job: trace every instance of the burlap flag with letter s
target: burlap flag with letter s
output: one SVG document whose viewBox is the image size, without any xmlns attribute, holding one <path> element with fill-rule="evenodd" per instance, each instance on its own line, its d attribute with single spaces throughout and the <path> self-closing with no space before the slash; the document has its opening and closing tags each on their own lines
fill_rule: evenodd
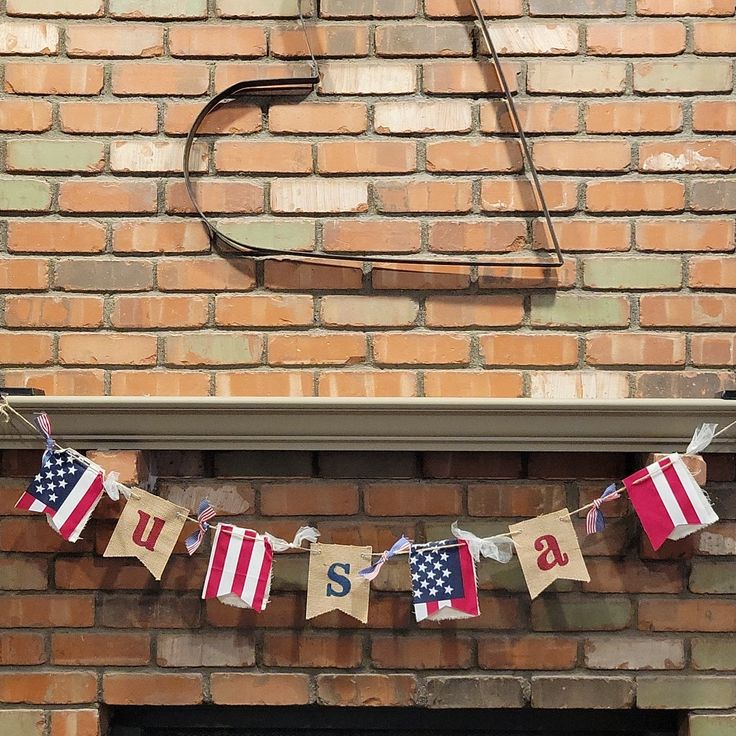
<svg viewBox="0 0 736 736">
<path fill-rule="evenodd" d="M 557 579 L 568 579 L 588 582 L 590 578 L 579 545 L 576 533 L 567 508 L 526 521 L 508 526 L 514 536 L 514 543 L 532 600 Z"/>
<path fill-rule="evenodd" d="M 188 515 L 188 509 L 176 505 L 166 500 L 136 488 L 125 507 L 103 556 L 108 557 L 137 557 L 152 574 L 156 580 L 160 579 Z"/>
<path fill-rule="evenodd" d="M 310 549 L 306 618 L 310 619 L 321 614 L 338 609 L 364 623 L 368 620 L 370 581 L 359 575 L 359 571 L 370 564 L 372 548 L 366 547 L 313 543 Z"/>
</svg>

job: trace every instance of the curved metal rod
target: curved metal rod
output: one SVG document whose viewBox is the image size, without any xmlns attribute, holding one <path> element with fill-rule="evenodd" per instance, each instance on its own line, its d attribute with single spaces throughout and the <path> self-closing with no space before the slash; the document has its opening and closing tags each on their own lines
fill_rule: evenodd
<svg viewBox="0 0 736 736">
<path fill-rule="evenodd" d="M 213 97 L 203 108 L 194 120 L 186 138 L 183 155 L 183 170 L 185 185 L 193 207 L 207 229 L 212 242 L 220 241 L 242 255 L 255 258 L 277 257 L 286 259 L 344 261 L 422 265 L 491 266 L 514 267 L 539 267 L 558 268 L 563 265 L 564 259 L 531 154 L 530 148 L 519 118 L 509 86 L 483 16 L 476 0 L 471 1 L 481 28 L 482 35 L 491 53 L 508 108 L 520 140 L 523 153 L 531 175 L 534 192 L 542 211 L 554 247 L 554 260 L 523 260 L 479 258 L 471 256 L 464 258 L 397 256 L 377 254 L 336 254 L 319 251 L 305 252 L 292 252 L 245 243 L 221 231 L 216 224 L 203 210 L 196 196 L 190 169 L 191 152 L 194 142 L 205 119 L 218 107 L 248 95 L 276 92 L 310 94 L 320 81 L 318 65 L 313 53 L 306 30 L 299 0 L 299 20 L 308 48 L 312 73 L 308 76 L 243 81 L 235 83 Z"/>
</svg>

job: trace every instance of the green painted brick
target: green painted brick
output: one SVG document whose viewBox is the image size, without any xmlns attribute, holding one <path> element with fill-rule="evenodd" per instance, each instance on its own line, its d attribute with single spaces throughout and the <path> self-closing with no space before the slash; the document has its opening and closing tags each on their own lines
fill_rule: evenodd
<svg viewBox="0 0 736 736">
<path fill-rule="evenodd" d="M 207 0 L 178 0 L 174 3 L 169 0 L 110 0 L 109 11 L 110 15 L 128 18 L 203 18 L 207 16 Z"/>
<path fill-rule="evenodd" d="M 706 560 L 693 560 L 689 580 L 689 589 L 695 593 L 728 594 L 736 594 L 736 562 L 725 562 Z"/>
<path fill-rule="evenodd" d="M 594 327 L 625 326 L 629 325 L 629 303 L 625 297 L 581 295 L 577 294 L 538 294 L 531 297 L 531 323 L 536 326 Z"/>
<path fill-rule="evenodd" d="M 51 202 L 51 188 L 49 183 L 40 180 L 17 177 L 10 178 L 0 178 L 0 210 L 34 212 L 49 210 Z"/>
<path fill-rule="evenodd" d="M 689 736 L 733 736 L 736 732 L 736 715 L 732 714 L 715 714 L 711 715 L 699 714 L 689 714 Z"/>
<path fill-rule="evenodd" d="M 91 141 L 57 140 L 53 141 L 35 140 L 14 140 L 7 143 L 7 170 L 25 171 L 70 172 L 99 172 L 104 169 L 105 159 L 105 148 L 103 142 Z"/>
<path fill-rule="evenodd" d="M 283 220 L 265 221 L 255 220 L 250 222 L 238 221 L 221 221 L 217 224 L 223 233 L 253 246 L 285 251 L 300 250 L 310 250 L 314 247 L 315 239 L 315 226 L 313 222 L 302 220 Z"/>
<path fill-rule="evenodd" d="M 532 628 L 536 631 L 609 631 L 622 630 L 628 627 L 632 618 L 632 604 L 629 598 L 610 596 L 603 598 L 586 597 L 575 600 L 567 600 L 561 597 L 539 598 L 532 603 Z"/>
<path fill-rule="evenodd" d="M 715 637 L 709 638 L 704 637 L 691 640 L 691 657 L 693 669 L 706 670 L 731 671 L 736 670 L 736 640 L 732 637 Z"/>
<path fill-rule="evenodd" d="M 648 257 L 634 258 L 602 257 L 585 259 L 583 263 L 583 281 L 585 287 L 600 289 L 624 289 L 647 290 L 676 288 L 682 285 L 682 265 L 679 258 L 667 257 Z"/>
<path fill-rule="evenodd" d="M 637 677 L 637 707 L 644 709 L 673 709 L 708 708 L 731 708 L 736 706 L 736 677 L 718 676 L 658 676 Z"/>
</svg>

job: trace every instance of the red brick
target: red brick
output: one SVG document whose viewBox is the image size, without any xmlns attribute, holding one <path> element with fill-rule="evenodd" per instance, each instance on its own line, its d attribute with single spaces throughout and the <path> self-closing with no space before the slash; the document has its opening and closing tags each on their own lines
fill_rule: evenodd
<svg viewBox="0 0 736 736">
<path fill-rule="evenodd" d="M 423 91 L 428 94 L 450 94 L 475 95 L 501 92 L 501 86 L 493 63 L 482 61 L 441 61 L 422 64 L 423 74 Z M 503 65 L 503 70 L 511 91 L 516 91 L 517 83 L 517 78 L 520 68 L 518 64 L 508 63 Z"/>
<path fill-rule="evenodd" d="M 254 214 L 262 212 L 264 207 L 264 189 L 262 185 L 244 181 L 237 181 L 211 179 L 203 181 L 195 181 L 194 186 L 195 195 L 202 209 L 209 214 L 225 213 Z M 171 181 L 166 183 L 165 192 L 166 212 L 176 214 L 191 213 L 195 211 L 191 200 L 183 183 L 179 181 Z"/>
<path fill-rule="evenodd" d="M 297 334 L 269 335 L 267 342 L 268 364 L 273 365 L 348 365 L 363 361 L 366 355 L 366 340 L 364 335 L 353 333 L 334 333 L 322 335 L 305 335 Z"/>
<path fill-rule="evenodd" d="M 163 54 L 163 44 L 164 30 L 163 26 L 152 24 L 96 24 L 87 23 L 70 25 L 66 30 L 66 45 L 67 55 L 71 57 L 125 57 L 140 58 L 160 56 Z"/>
<path fill-rule="evenodd" d="M 42 329 L 52 327 L 91 328 L 101 326 L 103 315 L 103 301 L 101 297 L 90 296 L 78 297 L 44 295 L 40 296 L 6 297 L 6 325 L 13 327 L 36 327 Z"/>
<path fill-rule="evenodd" d="M 215 396 L 312 396 L 314 379 L 312 371 L 280 371 L 275 373 L 268 371 L 223 371 L 218 371 L 215 378 Z M 206 383 L 201 395 L 207 395 Z M 171 395 L 179 395 L 178 390 Z M 153 390 L 152 394 L 161 393 Z"/>
<path fill-rule="evenodd" d="M 171 95 L 192 96 L 202 95 L 207 91 L 209 80 L 209 70 L 205 64 L 183 63 L 172 62 L 150 63 L 119 63 L 114 66 L 112 77 L 112 90 L 114 94 L 123 96 L 128 95 L 157 96 Z"/>
<path fill-rule="evenodd" d="M 154 213 L 157 207 L 157 191 L 155 182 L 144 180 L 129 180 L 123 181 L 97 178 L 93 181 L 81 180 L 69 180 L 61 182 L 59 189 L 59 206 L 62 211 L 77 213 Z"/>
<path fill-rule="evenodd" d="M 293 483 L 284 483 L 264 484 L 260 491 L 260 512 L 267 516 L 276 515 L 301 516 L 324 515 L 349 515 L 358 513 L 358 493 L 355 485 L 344 483 L 319 481 L 307 484 Z"/>
<path fill-rule="evenodd" d="M 103 675 L 102 685 L 103 691 L 102 701 L 111 705 L 188 705 L 201 703 L 203 699 L 202 674 L 194 674 L 114 673 L 108 672 Z"/>
<path fill-rule="evenodd" d="M 462 514 L 463 500 L 462 486 L 455 484 L 424 483 L 397 483 L 383 484 L 375 483 L 368 485 L 364 491 L 364 503 L 366 515 L 374 516 L 454 516 Z"/>
<path fill-rule="evenodd" d="M 458 297 L 450 296 L 431 296 L 426 299 L 426 325 L 434 327 L 509 326 L 518 326 L 523 319 L 524 311 L 522 298 L 515 296 L 462 296 Z"/>
<path fill-rule="evenodd" d="M 264 673 L 212 673 L 211 678 L 212 701 L 218 705 L 266 705 L 270 707 L 289 705 L 302 705 L 310 702 L 309 678 L 306 674 Z"/>
<path fill-rule="evenodd" d="M 59 362 L 64 365 L 155 365 L 157 360 L 157 339 L 154 335 L 116 334 L 96 333 L 98 334 L 62 334 L 59 340 Z"/>
<path fill-rule="evenodd" d="M 495 398 L 519 398 L 523 396 L 524 390 L 521 372 L 483 371 L 466 371 L 454 370 L 442 371 L 424 371 L 424 395 L 428 397 L 446 398 L 451 397 L 461 397 L 474 398 L 480 396 Z"/>
<path fill-rule="evenodd" d="M 105 227 L 97 222 L 81 220 L 73 222 L 30 220 L 10 221 L 8 225 L 8 251 L 20 253 L 99 253 L 105 250 Z"/>
<path fill-rule="evenodd" d="M 683 211 L 685 204 L 685 193 L 684 186 L 680 181 L 660 180 L 655 181 L 647 180 L 612 181 L 600 180 L 588 183 L 586 192 L 587 204 L 586 211 L 595 212 L 672 212 Z"/>
<path fill-rule="evenodd" d="M 50 736 L 99 736 L 101 732 L 100 729 L 100 715 L 96 708 L 89 709 L 67 710 L 56 710 L 51 712 L 50 731 Z"/>
<path fill-rule="evenodd" d="M 289 105 L 272 105 L 268 112 L 268 125 L 271 133 L 297 134 L 354 134 L 366 132 L 367 126 L 367 105 L 356 102 L 326 102 L 312 103 L 304 102 L 297 106 Z"/>
<path fill-rule="evenodd" d="M 587 29 L 587 52 L 594 55 L 650 56 L 678 54 L 684 52 L 686 30 L 684 24 L 677 22 L 668 22 L 648 23 L 640 20 L 633 23 L 612 23 L 590 24 Z"/>
<path fill-rule="evenodd" d="M 262 129 L 262 111 L 258 106 L 243 104 L 232 104 L 216 108 L 199 127 L 199 134 L 241 134 L 257 132 Z M 165 105 L 164 130 L 167 135 L 186 135 L 202 108 L 202 103 L 178 102 L 170 102 Z"/>
<path fill-rule="evenodd" d="M 265 30 L 256 26 L 213 24 L 188 24 L 184 25 L 172 26 L 169 32 L 169 44 L 170 54 L 175 57 L 221 57 L 254 58 L 266 55 L 267 48 Z"/>
<path fill-rule="evenodd" d="M 633 560 L 614 560 L 602 558 L 588 560 L 587 566 L 591 579 L 589 583 L 583 583 L 583 589 L 588 592 L 619 593 L 679 593 L 683 591 L 683 570 L 679 564 L 662 562 L 644 562 Z"/>
<path fill-rule="evenodd" d="M 346 397 L 395 397 L 399 396 L 412 397 L 417 395 L 416 378 L 414 374 L 408 371 L 321 371 L 318 378 L 317 396 Z"/>
<path fill-rule="evenodd" d="M 736 296 L 730 295 L 719 296 L 682 294 L 669 296 L 661 295 L 643 295 L 640 300 L 640 321 L 643 326 L 692 326 L 721 328 L 727 326 L 736 326 Z"/>
<path fill-rule="evenodd" d="M 402 141 L 336 141 L 319 143 L 316 147 L 317 155 L 317 171 L 321 174 L 356 174 L 360 173 L 387 174 L 409 173 L 415 171 L 417 165 L 416 144 Z"/>
<path fill-rule="evenodd" d="M 637 0 L 636 9 L 639 15 L 669 16 L 674 15 L 725 16 L 734 14 L 734 0 Z"/>
<path fill-rule="evenodd" d="M 469 637 L 447 632 L 411 638 L 396 635 L 386 635 L 374 636 L 371 643 L 371 657 L 374 667 L 381 669 L 465 669 L 471 667 L 474 659 L 472 641 Z"/>
<path fill-rule="evenodd" d="M 639 171 L 670 172 L 731 171 L 736 169 L 736 144 L 731 141 L 707 140 L 700 140 L 695 141 L 655 142 L 641 143 L 639 149 Z"/>
<path fill-rule="evenodd" d="M 232 141 L 224 140 L 218 142 L 215 149 L 215 165 L 218 172 L 226 172 L 293 173 L 310 173 L 312 169 L 312 146 L 306 142 L 264 141 Z"/>
<path fill-rule="evenodd" d="M 732 251 L 734 246 L 734 223 L 732 219 L 712 219 L 708 218 L 680 219 L 667 218 L 667 222 L 658 220 L 643 220 L 636 223 L 636 240 L 637 248 L 642 251 L 673 251 L 677 252 L 702 251 Z"/>
<path fill-rule="evenodd" d="M 314 27 L 309 39 L 312 51 L 316 57 L 337 57 L 342 58 L 367 56 L 369 49 L 369 28 L 363 25 L 325 24 Z M 270 36 L 271 53 L 275 58 L 305 58 L 309 56 L 310 52 L 302 29 L 298 27 L 278 27 L 273 29 Z"/>
<path fill-rule="evenodd" d="M 685 335 L 661 334 L 641 332 L 623 333 L 606 333 L 592 333 L 587 336 L 585 344 L 586 360 L 589 365 L 602 366 L 630 365 L 653 366 L 660 365 L 685 366 Z"/>
<path fill-rule="evenodd" d="M 534 212 L 539 211 L 539 204 L 531 184 L 528 180 L 498 179 L 484 179 L 481 183 L 481 210 L 489 212 Z M 550 211 L 572 211 L 577 209 L 577 184 L 569 180 L 556 180 L 542 181 L 542 190 Z"/>
<path fill-rule="evenodd" d="M 639 601 L 639 630 L 650 631 L 687 631 L 710 632 L 732 632 L 736 630 L 736 602 L 729 600 L 699 599 L 689 600 L 677 600 L 670 598 L 654 598 Z"/>
<path fill-rule="evenodd" d="M 317 701 L 324 705 L 353 706 L 405 706 L 415 704 L 417 695 L 417 683 L 414 676 L 402 674 L 381 675 L 377 674 L 326 674 L 317 676 Z"/>
<path fill-rule="evenodd" d="M 51 656 L 54 664 L 68 665 L 127 666 L 146 665 L 150 660 L 150 642 L 147 634 L 112 634 L 96 632 L 94 633 L 53 633 L 51 641 Z"/>
<path fill-rule="evenodd" d="M 0 674 L 0 703 L 28 703 L 51 704 L 82 703 L 94 702 L 96 695 L 97 678 L 95 672 L 65 671 L 56 670 L 52 672 L 20 672 Z"/>
<path fill-rule="evenodd" d="M 0 666 L 43 664 L 47 659 L 43 634 L 37 633 L 18 633 L 4 632 L 0 642 Z"/>
<path fill-rule="evenodd" d="M 51 115 L 52 111 L 51 104 L 45 100 L 25 99 L 5 99 L 0 102 L 0 132 L 44 132 L 50 129 L 52 124 Z"/>
<path fill-rule="evenodd" d="M 484 669 L 501 670 L 568 670 L 576 667 L 578 645 L 576 639 L 547 636 L 521 636 L 505 637 L 485 637 L 478 640 L 478 658 L 480 667 Z"/>
<path fill-rule="evenodd" d="M 97 95 L 103 90 L 103 64 L 65 63 L 56 63 L 35 61 L 31 63 L 25 62 L 8 62 L 5 66 L 5 92 L 20 94 L 55 95 L 82 95 L 86 96 Z"/>
<path fill-rule="evenodd" d="M 591 102 L 586 106 L 585 123 L 587 132 L 597 134 L 617 133 L 621 134 L 640 133 L 659 133 L 682 131 L 683 118 L 682 103 L 674 101 L 635 101 L 627 100 L 611 102 Z"/>
<path fill-rule="evenodd" d="M 33 333 L 16 333 L 0 333 L 0 365 L 46 365 L 52 362 L 52 339 L 50 335 Z"/>
<path fill-rule="evenodd" d="M 549 513 L 566 505 L 566 492 L 563 484 L 533 482 L 535 483 L 500 483 L 477 485 L 470 485 L 468 489 L 468 511 L 471 516 L 494 517 L 532 517 Z"/>
<path fill-rule="evenodd" d="M 258 295 L 232 296 L 217 296 L 215 303 L 215 323 L 220 326 L 272 327 L 287 328 L 295 326 L 310 326 L 314 320 L 314 298 L 306 295 L 280 295 L 274 294 Z"/>
<path fill-rule="evenodd" d="M 521 154 L 521 150 L 515 141 L 439 141 L 428 143 L 426 147 L 426 168 L 428 172 L 449 172 L 453 173 L 474 172 L 516 172 L 521 170 L 523 166 Z"/>
<path fill-rule="evenodd" d="M 376 334 L 373 339 L 374 347 L 374 360 L 378 365 L 468 365 L 470 358 L 470 340 L 467 335 L 414 333 L 416 334 L 388 333 L 386 334 Z"/>
<path fill-rule="evenodd" d="M 352 668 L 359 666 L 362 661 L 362 639 L 357 635 L 345 632 L 334 633 L 329 636 L 295 632 L 285 633 L 265 632 L 263 639 L 263 663 L 267 666 L 289 667 Z"/>
<path fill-rule="evenodd" d="M 479 343 L 483 365 L 492 366 L 575 366 L 578 361 L 578 338 L 571 335 L 543 334 L 496 334 L 481 336 Z"/>
<path fill-rule="evenodd" d="M 693 102 L 693 131 L 698 132 L 729 132 L 736 131 L 736 101 L 726 100 L 704 100 Z"/>
<path fill-rule="evenodd" d="M 37 290 L 47 289 L 49 282 L 49 262 L 45 259 L 14 258 L 0 260 L 0 286 L 4 291 Z"/>
<path fill-rule="evenodd" d="M 523 128 L 526 133 L 575 133 L 578 128 L 578 106 L 576 102 L 536 100 L 516 103 L 518 115 Z M 480 128 L 481 132 L 498 133 L 514 133 L 515 129 L 505 101 L 493 101 L 480 104 Z"/>
</svg>

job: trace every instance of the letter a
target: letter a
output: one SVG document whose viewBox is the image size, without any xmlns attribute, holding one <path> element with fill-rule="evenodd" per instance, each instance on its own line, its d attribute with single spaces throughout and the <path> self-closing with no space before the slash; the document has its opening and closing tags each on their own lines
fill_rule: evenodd
<svg viewBox="0 0 736 736">
<path fill-rule="evenodd" d="M 534 543 L 534 548 L 542 553 L 537 559 L 537 565 L 541 571 L 548 571 L 557 565 L 564 566 L 568 564 L 569 560 L 569 556 L 561 551 L 557 539 L 552 535 L 543 535 L 536 539 Z"/>
<path fill-rule="evenodd" d="M 134 531 L 132 537 L 134 543 L 152 552 L 153 552 L 157 541 L 165 524 L 165 520 L 158 517 L 154 517 L 153 525 L 147 539 L 143 539 L 143 534 L 152 516 L 138 509 L 139 521 Z"/>
</svg>

